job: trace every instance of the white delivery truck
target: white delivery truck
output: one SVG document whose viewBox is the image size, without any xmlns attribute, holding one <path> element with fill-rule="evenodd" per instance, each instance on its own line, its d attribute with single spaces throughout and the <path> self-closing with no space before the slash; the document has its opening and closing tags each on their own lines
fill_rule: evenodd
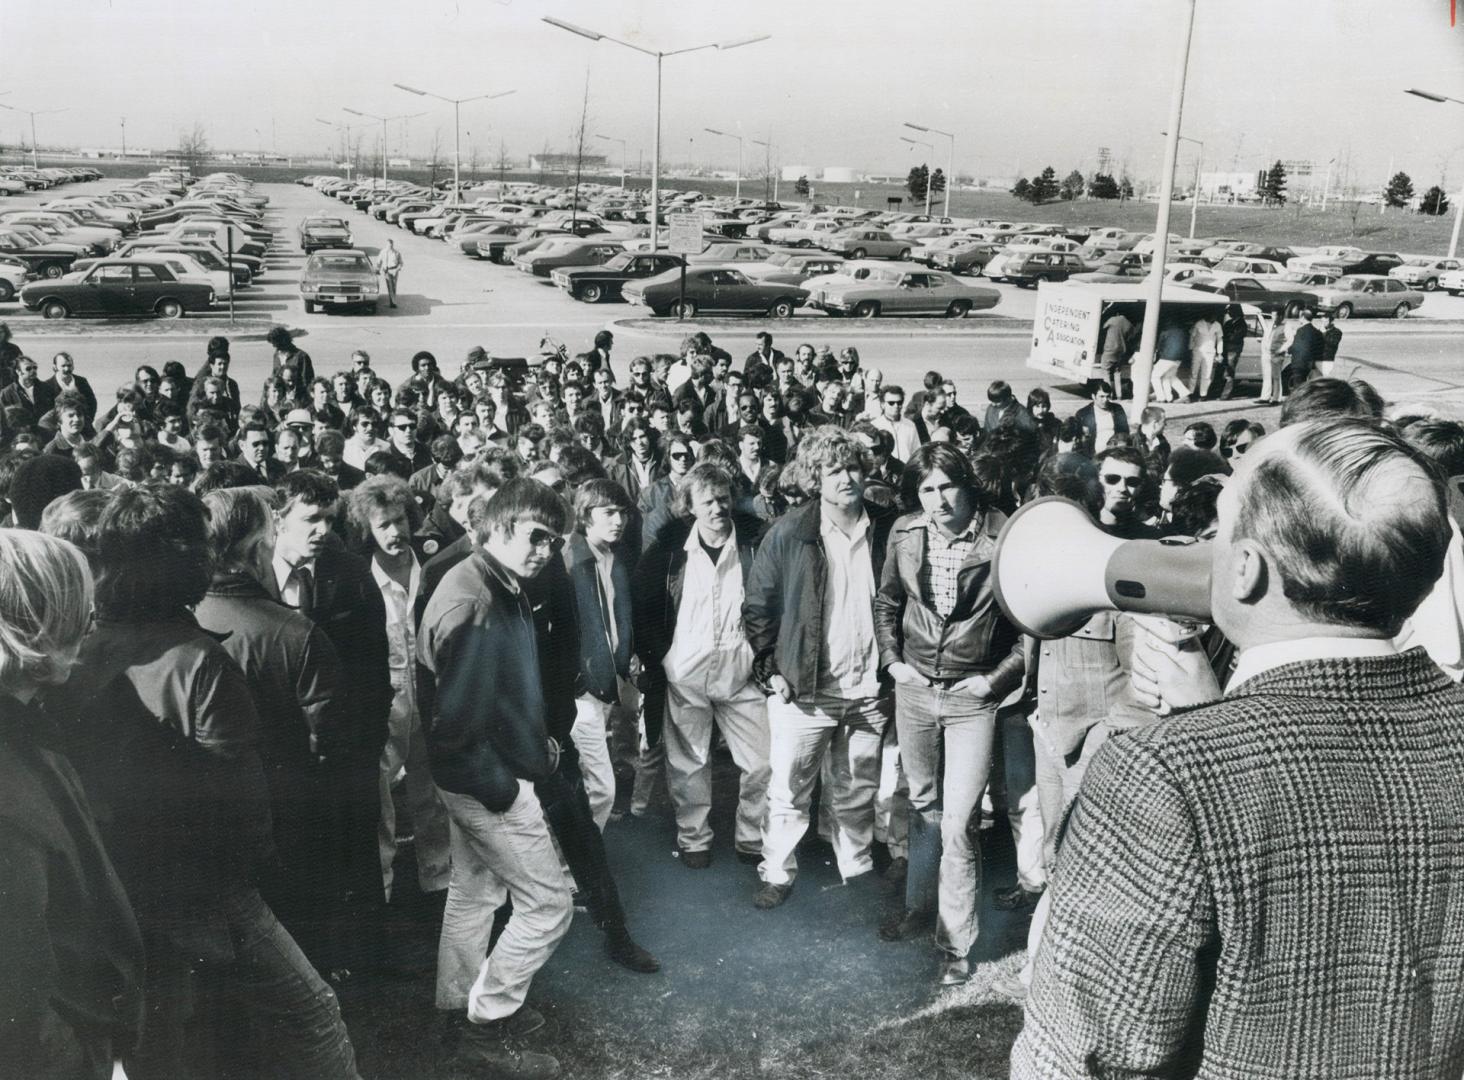
<svg viewBox="0 0 1464 1080">
<path fill-rule="evenodd" d="M 1121 284 L 1067 282 L 1042 282 L 1038 288 L 1027 367 L 1079 384 L 1106 377 L 1101 363 L 1103 325 L 1113 314 L 1124 313 L 1134 326 L 1132 349 L 1137 349 L 1150 287 L 1145 283 Z M 1161 310 L 1162 320 L 1176 319 L 1188 328 L 1206 311 L 1219 321 L 1230 303 L 1227 297 L 1166 285 Z M 1261 376 L 1259 349 L 1250 339 L 1262 336 L 1261 311 L 1252 304 L 1240 304 L 1247 323 L 1247 342 L 1238 365 L 1237 380 L 1259 380 Z M 1181 375 L 1189 378 L 1187 363 Z"/>
</svg>

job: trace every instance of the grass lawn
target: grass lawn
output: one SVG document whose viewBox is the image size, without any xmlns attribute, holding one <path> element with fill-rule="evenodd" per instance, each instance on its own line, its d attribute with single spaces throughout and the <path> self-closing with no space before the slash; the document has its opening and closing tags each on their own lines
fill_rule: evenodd
<svg viewBox="0 0 1464 1080">
<path fill-rule="evenodd" d="M 535 980 L 529 1000 L 549 1022 L 527 1045 L 557 1055 L 569 1080 L 896 1080 L 918 1077 L 997 1080 L 1008 1075 L 1008 1051 L 1021 1025 L 1020 1009 L 987 993 L 991 980 L 1020 962 L 1027 921 L 993 909 L 990 893 L 1014 880 L 1012 845 L 1005 827 L 983 829 L 985 893 L 971 983 L 943 993 L 934 985 L 938 959 L 928 938 L 890 945 L 877 939 L 880 916 L 901 902 L 880 879 L 842 885 L 827 847 L 800 853 L 800 876 L 786 905 L 769 913 L 752 908 L 755 868 L 737 863 L 731 848 L 735 772 L 724 758 L 717 767 L 714 862 L 706 871 L 689 871 L 675 858 L 675 827 L 664 799 L 647 818 L 612 822 L 605 836 L 633 933 L 663 962 L 661 974 L 630 974 L 604 958 L 602 936 L 585 913 L 578 911 L 570 934 Z M 365 981 L 341 995 L 363 1076 L 376 1080 L 443 1080 L 483 1075 L 454 1053 L 456 1018 L 433 1008 L 433 968 L 438 927 L 412 894 L 415 877 L 409 846 L 402 851 L 397 878 L 402 911 L 393 932 L 403 958 L 420 969 L 409 977 Z"/>
</svg>

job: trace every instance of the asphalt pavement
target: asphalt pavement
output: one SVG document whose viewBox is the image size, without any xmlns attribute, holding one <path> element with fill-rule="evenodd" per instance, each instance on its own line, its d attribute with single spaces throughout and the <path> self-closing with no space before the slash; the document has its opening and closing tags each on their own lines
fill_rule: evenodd
<svg viewBox="0 0 1464 1080">
<path fill-rule="evenodd" d="M 0 319 L 9 321 L 19 344 L 44 362 L 55 350 L 68 349 L 101 392 L 126 380 L 138 364 L 180 359 L 191 369 L 202 363 L 206 338 L 220 332 L 234 339 L 234 374 L 250 397 L 269 369 L 270 351 L 261 338 L 273 323 L 288 325 L 323 373 L 346 366 L 352 350 L 365 348 L 384 377 L 395 382 L 407 376 L 412 353 L 428 348 L 449 373 L 474 344 L 502 356 L 533 356 L 547 333 L 577 352 L 588 348 L 597 330 L 609 327 L 616 335 L 617 371 L 636 354 L 675 351 L 682 336 L 702 327 L 738 358 L 753 350 L 757 330 L 768 329 L 786 352 L 801 342 L 858 349 L 865 365 L 880 367 L 889 381 L 917 387 L 925 371 L 936 368 L 957 381 L 960 400 L 969 405 L 983 403 L 986 384 L 1004 378 L 1020 392 L 1050 382 L 1050 376 L 1024 368 L 1036 291 L 1000 285 L 1000 305 L 962 320 L 886 319 L 855 323 L 803 312 L 789 320 L 745 319 L 651 320 L 624 303 L 583 304 L 548 283 L 512 268 L 467 258 L 440 241 L 420 238 L 368 217 L 301 185 L 259 185 L 271 198 L 267 223 L 277 234 L 262 280 L 237 296 L 233 326 L 226 310 L 193 314 L 178 322 L 43 321 L 17 304 L 0 305 Z M 1356 319 L 1344 325 L 1341 372 L 1356 371 L 1390 398 L 1423 397 L 1464 409 L 1464 299 L 1434 294 L 1421 315 L 1402 322 Z M 341 212 L 351 224 L 357 245 L 374 254 L 393 236 L 404 259 L 396 309 L 382 307 L 379 313 L 303 313 L 296 282 L 305 259 L 295 240 L 295 227 L 307 213 Z M 1060 413 L 1075 406 L 1077 388 L 1056 387 Z M 114 181 L 69 186 L 67 195 L 110 186 Z M 7 199 L 0 209 L 41 201 L 32 196 Z M 1178 406 L 1173 415 L 1182 416 L 1206 406 Z"/>
</svg>

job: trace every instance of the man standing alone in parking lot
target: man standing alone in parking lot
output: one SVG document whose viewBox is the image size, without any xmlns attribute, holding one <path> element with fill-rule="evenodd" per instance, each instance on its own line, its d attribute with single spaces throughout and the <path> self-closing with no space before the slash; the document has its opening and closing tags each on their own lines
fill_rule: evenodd
<svg viewBox="0 0 1464 1080">
<path fill-rule="evenodd" d="M 397 279 L 403 264 L 402 256 L 394 244 L 394 240 L 389 238 L 386 247 L 380 254 L 378 262 L 378 269 L 385 281 L 388 297 L 389 306 L 393 308 L 397 307 L 395 300 Z"/>
</svg>

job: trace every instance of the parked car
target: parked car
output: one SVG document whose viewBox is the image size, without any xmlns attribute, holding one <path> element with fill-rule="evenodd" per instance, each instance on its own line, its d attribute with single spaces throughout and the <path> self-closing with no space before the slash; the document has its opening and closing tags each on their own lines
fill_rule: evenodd
<svg viewBox="0 0 1464 1080">
<path fill-rule="evenodd" d="M 776 318 L 790 318 L 808 297 L 803 287 L 784 284 L 760 284 L 738 269 L 728 266 L 703 266 L 688 269 L 685 276 L 685 300 L 681 301 L 681 272 L 679 268 L 648 279 L 630 282 L 622 287 L 622 295 L 628 302 L 650 308 L 655 315 L 673 314 L 690 318 L 700 312 L 726 312 L 766 314 Z"/>
<path fill-rule="evenodd" d="M 844 223 L 830 219 L 805 219 L 793 224 L 771 229 L 766 238 L 771 244 L 801 247 L 810 247 L 819 246 L 822 239 L 843 229 Z"/>
<path fill-rule="evenodd" d="M 1413 290 L 1397 279 L 1378 275 L 1348 275 L 1340 278 L 1332 284 L 1314 289 L 1318 312 L 1333 313 L 1338 320 L 1363 315 L 1385 315 L 1397 318 L 1405 318 L 1424 303 L 1425 295 L 1422 291 Z"/>
<path fill-rule="evenodd" d="M 177 319 L 190 310 L 203 310 L 214 304 L 214 289 L 206 283 L 185 282 L 178 279 L 166 262 L 148 259 L 121 259 L 109 257 L 100 260 L 88 270 L 58 279 L 31 283 L 21 289 L 21 301 L 28 309 L 38 311 L 47 319 L 58 319 L 78 315 L 124 316 L 151 315 L 168 319 Z"/>
<path fill-rule="evenodd" d="M 1237 303 L 1249 303 L 1264 311 L 1282 310 L 1288 318 L 1295 318 L 1304 308 L 1315 307 L 1318 299 L 1312 290 L 1297 286 L 1292 282 L 1280 279 L 1279 275 L 1261 278 L 1200 272 L 1182 283 L 1184 287 L 1224 296 Z"/>
<path fill-rule="evenodd" d="M 575 299 L 588 303 L 621 299 L 623 286 L 629 281 L 657 276 L 671 270 L 679 269 L 683 261 L 682 256 L 665 252 L 651 253 L 620 252 L 602 265 L 565 267 L 550 272 L 551 281 Z"/>
<path fill-rule="evenodd" d="M 307 260 L 300 277 L 300 289 L 306 314 L 313 313 L 315 308 L 352 307 L 363 308 L 373 314 L 377 311 L 380 289 L 377 271 L 368 254 L 360 249 L 332 249 L 312 254 Z"/>
<path fill-rule="evenodd" d="M 11 257 L 22 261 L 34 276 L 55 279 L 62 277 L 79 257 L 86 253 L 80 246 L 40 240 L 20 229 L 0 227 L 0 255 Z"/>
<path fill-rule="evenodd" d="M 564 237 L 552 239 L 533 251 L 515 258 L 514 265 L 518 270 L 540 277 L 548 277 L 553 270 L 564 267 L 602 264 L 622 251 L 623 246 L 620 242 L 600 237 L 586 238 Z"/>
<path fill-rule="evenodd" d="M 933 268 L 957 274 L 970 274 L 981 275 L 986 265 L 1001 252 L 1002 246 L 995 242 L 980 241 L 956 246 L 942 252 L 937 252 L 932 258 L 931 264 Z"/>
<path fill-rule="evenodd" d="M 297 230 L 300 247 L 307 255 L 317 250 L 328 248 L 353 248 L 353 240 L 349 224 L 342 218 L 326 215 L 313 215 L 302 219 Z"/>
<path fill-rule="evenodd" d="M 1087 271 L 1070 276 L 1070 280 L 1078 282 L 1110 284 L 1132 283 L 1147 277 L 1150 267 L 1150 257 L 1132 251 L 1112 256 Z"/>
<path fill-rule="evenodd" d="M 1283 264 L 1265 259 L 1230 255 L 1216 263 L 1213 268 L 1218 273 L 1242 274 L 1250 276 L 1277 275 L 1284 271 Z"/>
<path fill-rule="evenodd" d="M 810 305 L 833 315 L 851 315 L 862 318 L 899 314 L 935 314 L 958 319 L 972 311 L 993 308 L 1002 296 L 996 289 L 968 284 L 948 274 L 903 266 L 873 269 L 861 280 L 832 284 L 810 296 Z"/>
<path fill-rule="evenodd" d="M 1442 275 L 1450 271 L 1459 271 L 1464 265 L 1459 259 L 1428 257 L 1413 257 L 1388 271 L 1388 276 L 1398 279 L 1410 287 L 1421 288 L 1425 291 L 1434 291 L 1440 287 Z"/>
<path fill-rule="evenodd" d="M 30 277 L 26 264 L 17 258 L 0 255 L 0 302 L 8 302 L 16 298 L 20 290 Z"/>
<path fill-rule="evenodd" d="M 773 252 L 764 263 L 743 267 L 749 276 L 760 282 L 799 285 L 816 276 L 837 273 L 846 261 L 840 256 L 829 253 Z"/>
<path fill-rule="evenodd" d="M 1342 276 L 1363 275 L 1387 275 L 1394 268 L 1403 264 L 1402 257 L 1394 253 L 1376 252 L 1366 253 L 1354 249 L 1332 258 L 1318 258 L 1313 256 L 1307 269 L 1330 271 Z M 1289 262 L 1287 268 L 1292 268 Z"/>
<path fill-rule="evenodd" d="M 1443 272 L 1439 279 L 1439 288 L 1445 291 L 1451 296 L 1458 296 L 1464 293 L 1464 268 Z"/>
<path fill-rule="evenodd" d="M 709 237 L 705 238 L 711 245 L 703 252 L 690 254 L 686 257 L 689 265 L 714 263 L 719 264 L 733 263 L 766 264 L 775 253 L 773 249 L 763 244 Z"/>
<path fill-rule="evenodd" d="M 895 237 L 883 230 L 858 226 L 845 230 L 825 235 L 819 241 L 818 246 L 827 251 L 853 259 L 875 258 L 908 259 L 912 245 L 909 239 Z"/>
<path fill-rule="evenodd" d="M 1007 261 L 1003 273 L 1004 279 L 1022 287 L 1034 287 L 1040 281 L 1064 281 L 1072 275 L 1085 272 L 1088 267 L 1079 256 L 1070 252 L 1048 251 L 1028 251 L 1011 256 Z"/>
</svg>

